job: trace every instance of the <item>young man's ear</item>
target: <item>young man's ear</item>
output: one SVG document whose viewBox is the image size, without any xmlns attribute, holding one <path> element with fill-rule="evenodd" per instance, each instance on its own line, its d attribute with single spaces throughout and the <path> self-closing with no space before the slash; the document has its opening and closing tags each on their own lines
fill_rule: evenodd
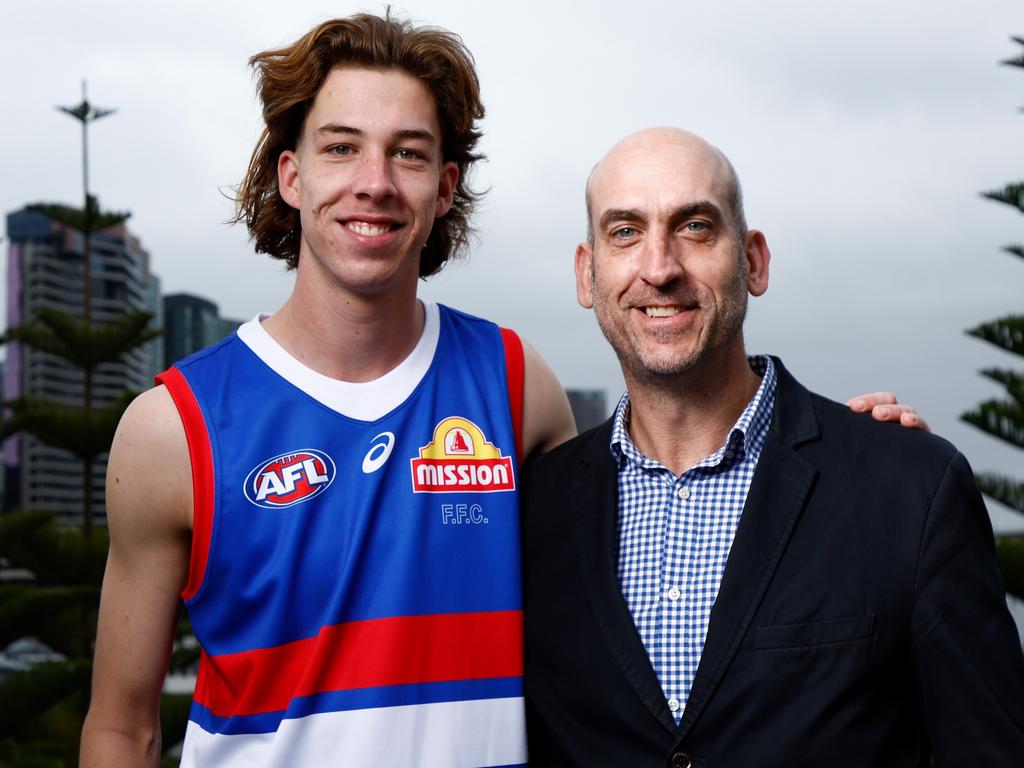
<svg viewBox="0 0 1024 768">
<path fill-rule="evenodd" d="M 456 163 L 450 161 L 445 163 L 441 166 L 439 178 L 438 193 L 435 209 L 435 218 L 439 218 L 445 215 L 450 209 L 454 200 L 454 193 L 459 177 L 459 170 Z"/>
<path fill-rule="evenodd" d="M 291 150 L 285 150 L 278 158 L 277 171 L 279 195 L 287 204 L 296 209 L 300 209 L 299 176 L 299 160 L 295 152 Z"/>
</svg>

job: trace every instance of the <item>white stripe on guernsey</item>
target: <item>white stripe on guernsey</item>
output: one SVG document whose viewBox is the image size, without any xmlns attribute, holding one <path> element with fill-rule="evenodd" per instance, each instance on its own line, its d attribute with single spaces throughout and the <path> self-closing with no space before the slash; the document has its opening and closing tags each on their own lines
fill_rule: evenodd
<svg viewBox="0 0 1024 768">
<path fill-rule="evenodd" d="M 376 380 L 358 383 L 342 381 L 328 377 L 306 366 L 287 352 L 263 327 L 260 321 L 268 316 L 260 315 L 238 328 L 238 336 L 264 363 L 287 381 L 331 409 L 346 416 L 366 421 L 373 421 L 382 417 L 404 402 L 418 385 L 429 368 L 434 356 L 439 337 L 439 311 L 436 303 L 423 301 L 426 319 L 422 335 L 412 352 L 396 367 Z"/>
<path fill-rule="evenodd" d="M 181 762 L 182 768 L 280 768 L 286 766 L 290 768 L 471 768 L 526 764 L 525 727 L 522 697 L 462 702 L 449 702 L 325 713 L 282 721 L 277 733 L 230 735 L 208 733 L 191 720 L 188 724 Z"/>
</svg>

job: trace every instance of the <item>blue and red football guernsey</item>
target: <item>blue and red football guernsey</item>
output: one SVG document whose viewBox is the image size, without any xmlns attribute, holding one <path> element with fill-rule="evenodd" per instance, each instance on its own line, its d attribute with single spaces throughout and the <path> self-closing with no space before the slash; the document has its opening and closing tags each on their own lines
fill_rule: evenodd
<svg viewBox="0 0 1024 768">
<path fill-rule="evenodd" d="M 322 377 L 287 354 L 254 319 L 222 343 L 191 356 L 157 378 L 172 395 L 184 423 L 192 465 L 195 509 L 189 578 L 183 596 L 203 652 L 182 757 L 182 766 L 453 766 L 466 767 L 525 765 L 517 483 L 522 399 L 522 349 L 514 333 L 446 307 L 426 303 L 426 326 L 416 349 L 397 368 L 372 383 L 354 384 Z"/>
</svg>

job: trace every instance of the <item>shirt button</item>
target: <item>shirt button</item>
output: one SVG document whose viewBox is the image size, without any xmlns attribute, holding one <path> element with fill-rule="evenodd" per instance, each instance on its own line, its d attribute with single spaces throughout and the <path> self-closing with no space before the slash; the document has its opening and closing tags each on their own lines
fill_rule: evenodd
<svg viewBox="0 0 1024 768">
<path fill-rule="evenodd" d="M 681 486 L 677 491 L 678 496 L 683 500 L 687 500 L 690 496 L 690 492 L 687 486 Z"/>
<path fill-rule="evenodd" d="M 672 712 L 677 712 L 680 708 L 680 702 L 675 698 L 670 698 L 668 701 L 668 706 Z"/>
<path fill-rule="evenodd" d="M 669 589 L 667 594 L 670 600 L 675 601 L 679 599 L 681 595 L 680 589 L 676 587 L 671 587 L 673 588 Z"/>
</svg>

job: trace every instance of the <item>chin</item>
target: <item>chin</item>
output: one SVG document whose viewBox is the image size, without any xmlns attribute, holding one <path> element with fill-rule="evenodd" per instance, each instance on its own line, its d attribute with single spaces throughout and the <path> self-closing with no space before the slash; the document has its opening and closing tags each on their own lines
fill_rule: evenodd
<svg viewBox="0 0 1024 768">
<path fill-rule="evenodd" d="M 654 381 L 665 378 L 670 378 L 687 373 L 698 367 L 703 355 L 697 353 L 690 353 L 667 355 L 637 354 L 637 350 L 628 350 L 626 354 L 618 353 L 621 366 L 636 378 L 641 380 Z"/>
<path fill-rule="evenodd" d="M 681 349 L 661 350 L 639 354 L 636 361 L 645 369 L 657 374 L 673 374 L 686 372 L 697 366 L 705 355 L 706 349 Z"/>
<path fill-rule="evenodd" d="M 650 379 L 669 378 L 684 374 L 696 368 L 698 360 L 688 358 L 684 360 L 663 361 L 663 360 L 646 362 L 641 361 L 639 366 L 645 377 Z"/>
</svg>

